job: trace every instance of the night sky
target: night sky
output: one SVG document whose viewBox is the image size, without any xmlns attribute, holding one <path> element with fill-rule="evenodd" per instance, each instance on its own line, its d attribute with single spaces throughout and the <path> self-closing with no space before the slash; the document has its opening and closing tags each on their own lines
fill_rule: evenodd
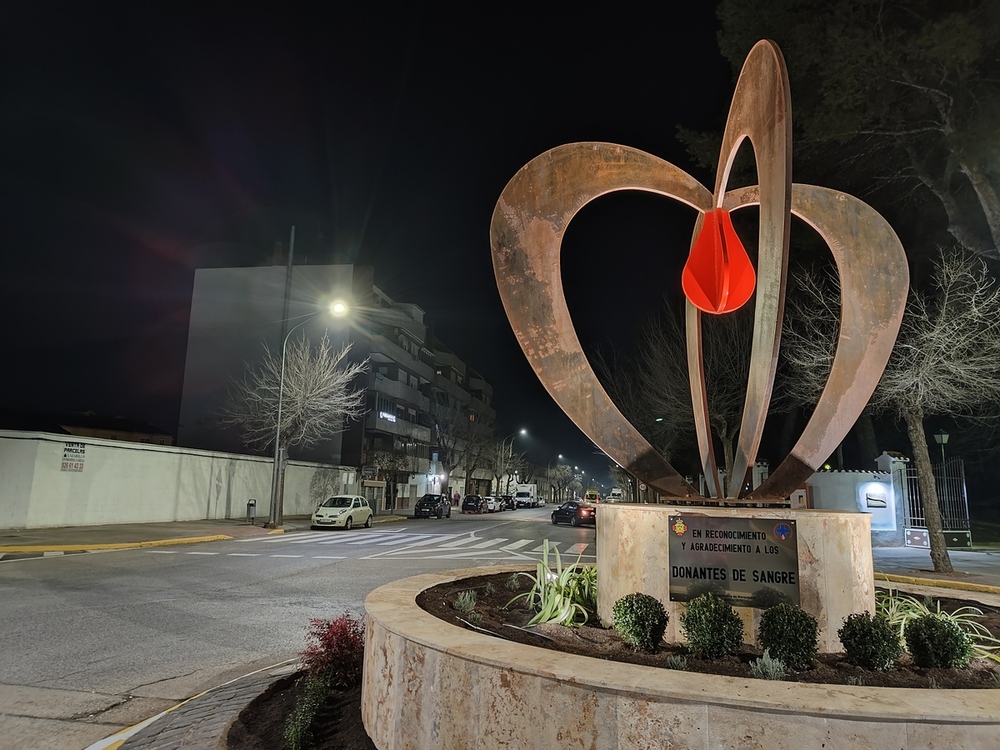
<svg viewBox="0 0 1000 750">
<path fill-rule="evenodd" d="M 596 470 L 606 464 L 542 390 L 515 341 L 496 291 L 489 250 L 489 219 L 502 188 L 521 166 L 548 148 L 582 139 L 618 142 L 667 158 L 711 185 L 712 176 L 694 168 L 675 136 L 676 127 L 719 128 L 728 108 L 733 74 L 717 51 L 713 2 L 638 9 L 606 5 L 602 11 L 516 12 L 505 6 L 468 5 L 461 11 L 370 3 L 361 12 L 286 5 L 265 14 L 132 10 L 113 13 L 38 3 L 1 12 L 5 39 L 0 67 L 0 222 L 4 261 L 0 298 L 8 325 L 0 406 L 48 410 L 87 410 L 142 419 L 173 433 L 177 425 L 193 274 L 196 267 L 259 264 L 296 228 L 296 261 L 313 263 L 350 262 L 375 267 L 376 283 L 395 300 L 420 304 L 439 337 L 493 383 L 500 435 L 526 427 L 532 436 L 518 447 L 542 465 L 560 452 Z M 564 285 L 585 349 L 613 347 L 628 354 L 644 318 L 679 291 L 679 275 L 694 221 L 694 211 L 648 194 L 600 198 L 572 223 L 563 249 Z"/>
</svg>

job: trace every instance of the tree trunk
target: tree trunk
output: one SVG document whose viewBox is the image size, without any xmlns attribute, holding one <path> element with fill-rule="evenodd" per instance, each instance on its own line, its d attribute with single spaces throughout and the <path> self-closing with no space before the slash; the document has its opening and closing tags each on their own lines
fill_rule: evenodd
<svg viewBox="0 0 1000 750">
<path fill-rule="evenodd" d="M 862 467 L 867 468 L 881 455 L 878 446 L 874 428 L 874 424 L 870 414 L 866 411 L 860 415 L 853 428 L 854 433 L 859 446 L 861 457 Z"/>
<path fill-rule="evenodd" d="M 969 180 L 979 200 L 980 205 L 987 220 L 994 246 L 993 251 L 989 256 L 995 258 L 1000 257 L 1000 198 L 988 177 L 975 167 L 962 162 L 960 167 Z"/>
<path fill-rule="evenodd" d="M 916 466 L 919 490 L 930 543 L 930 554 L 936 573 L 950 574 L 954 572 L 946 545 L 940 508 L 923 423 L 923 410 L 921 406 L 914 406 L 903 410 L 902 415 L 905 421 L 913 452 L 913 459 Z"/>
</svg>

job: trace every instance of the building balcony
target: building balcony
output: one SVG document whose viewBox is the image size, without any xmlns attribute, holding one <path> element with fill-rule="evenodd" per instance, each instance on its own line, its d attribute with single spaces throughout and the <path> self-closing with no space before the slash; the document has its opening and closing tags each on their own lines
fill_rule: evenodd
<svg viewBox="0 0 1000 750">
<path fill-rule="evenodd" d="M 365 429 L 369 431 L 379 431 L 394 435 L 410 438 L 414 442 L 429 444 L 431 436 L 430 428 L 400 419 L 396 415 L 377 411 L 366 414 L 365 423 Z"/>
<path fill-rule="evenodd" d="M 376 375 L 371 378 L 371 388 L 378 393 L 413 406 L 419 411 L 426 412 L 430 407 L 430 400 L 418 390 L 403 382 Z"/>
</svg>

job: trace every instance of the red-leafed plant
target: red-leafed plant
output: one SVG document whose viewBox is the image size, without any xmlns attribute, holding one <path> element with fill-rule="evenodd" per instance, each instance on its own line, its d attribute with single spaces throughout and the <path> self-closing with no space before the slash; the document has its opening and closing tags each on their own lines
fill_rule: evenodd
<svg viewBox="0 0 1000 750">
<path fill-rule="evenodd" d="M 330 687 L 345 688 L 356 685 L 361 679 L 364 651 L 364 623 L 362 619 L 353 617 L 349 614 L 345 614 L 336 619 L 330 620 L 315 618 L 310 620 L 310 626 L 306 636 L 306 648 L 300 655 L 304 666 L 309 675 L 328 677 Z"/>
</svg>

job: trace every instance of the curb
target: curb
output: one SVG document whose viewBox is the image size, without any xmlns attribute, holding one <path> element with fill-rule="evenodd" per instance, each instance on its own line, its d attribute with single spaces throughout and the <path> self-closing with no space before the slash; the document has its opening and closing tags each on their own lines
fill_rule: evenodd
<svg viewBox="0 0 1000 750">
<path fill-rule="evenodd" d="M 161 546 L 165 546 L 177 544 L 189 544 L 228 540 L 234 538 L 227 535 L 211 535 L 198 537 L 180 537 L 172 539 L 165 539 L 140 542 L 131 542 L 96 544 L 35 545 L 13 546 L 0 546 L 0 554 L 13 553 L 51 552 L 61 551 L 65 552 L 111 550 Z"/>
<path fill-rule="evenodd" d="M 102 551 L 201 543 L 232 540 L 233 536 L 222 534 L 214 535 L 153 540 L 140 542 L 130 542 L 95 544 L 25 545 L 0 546 L 0 555 L 18 553 L 72 552 Z M 406 516 L 393 515 L 381 518 L 373 517 L 373 524 L 377 524 L 409 520 Z M 266 531 L 266 535 L 286 534 L 286 529 L 282 527 Z"/>
<path fill-rule="evenodd" d="M 883 580 L 889 582 L 932 587 L 937 588 L 946 588 L 967 591 L 1000 595 L 1000 587 L 952 580 L 932 578 L 925 578 L 876 572 L 875 576 L 876 580 Z"/>
</svg>

